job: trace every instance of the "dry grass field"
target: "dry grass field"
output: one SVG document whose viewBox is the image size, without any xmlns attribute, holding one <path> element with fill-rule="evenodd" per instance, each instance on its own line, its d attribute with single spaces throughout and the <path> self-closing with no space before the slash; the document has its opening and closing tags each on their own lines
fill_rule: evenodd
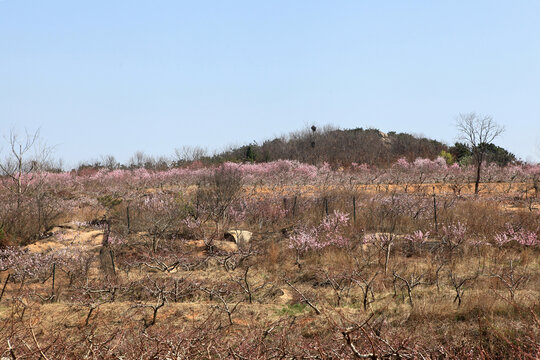
<svg viewBox="0 0 540 360">
<path fill-rule="evenodd" d="M 15 247 L 13 241 L 2 251 L 0 281 L 0 356 L 4 359 L 229 359 L 479 358 L 492 359 L 509 358 L 536 359 L 540 353 L 540 273 L 539 216 L 537 200 L 526 196 L 528 183 L 483 184 L 480 195 L 473 195 L 470 184 L 462 184 L 458 193 L 451 184 L 343 185 L 241 182 L 234 173 L 216 172 L 213 177 L 189 184 L 146 184 L 121 193 L 107 185 L 55 188 L 54 199 L 74 203 L 63 211 L 40 238 Z M 252 232 L 251 240 L 235 242 L 223 236 L 230 228 Z"/>
</svg>

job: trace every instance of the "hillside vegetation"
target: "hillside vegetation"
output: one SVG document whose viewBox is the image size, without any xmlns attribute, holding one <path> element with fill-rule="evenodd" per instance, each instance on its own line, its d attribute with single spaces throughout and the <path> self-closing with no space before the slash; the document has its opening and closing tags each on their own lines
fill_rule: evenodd
<svg viewBox="0 0 540 360">
<path fill-rule="evenodd" d="M 486 166 L 478 195 L 474 193 L 475 167 L 450 165 L 441 159 L 399 160 L 387 169 L 358 164 L 334 170 L 327 164 L 317 166 L 288 160 L 249 164 L 226 163 L 209 167 L 199 164 L 159 171 L 140 168 L 129 170 L 88 169 L 69 173 L 30 172 L 18 181 L 3 177 L 0 214 L 2 248 L 0 252 L 0 354 L 6 358 L 185 359 L 229 358 L 234 359 L 296 358 L 301 359 L 404 358 L 535 358 L 539 356 L 540 314 L 539 167 L 530 165 Z M 250 231 L 252 238 L 233 242 L 228 230 Z"/>
<path fill-rule="evenodd" d="M 419 158 L 434 160 L 438 157 L 443 157 L 448 164 L 456 163 L 463 167 L 473 163 L 473 149 L 465 143 L 457 142 L 451 146 L 435 140 L 409 134 L 392 132 L 384 133 L 376 129 L 336 129 L 329 126 L 319 129 L 313 126 L 312 128 L 263 141 L 261 145 L 254 142 L 209 155 L 206 149 L 199 147 L 184 147 L 176 150 L 173 157 L 152 157 L 138 150 L 125 164 L 119 163 L 113 155 L 103 156 L 97 160 L 82 162 L 77 170 L 106 168 L 106 170 L 144 168 L 151 170 L 164 170 L 175 167 L 183 167 L 197 161 L 209 166 L 226 162 L 245 163 L 264 163 L 282 160 L 290 160 L 312 165 L 329 164 L 332 168 L 347 167 L 356 164 L 362 164 L 372 167 L 387 168 L 402 159 L 412 162 Z M 486 143 L 478 147 L 486 153 L 485 162 L 489 164 L 493 163 L 502 166 L 521 163 L 512 153 L 492 143 Z"/>
<path fill-rule="evenodd" d="M 425 158 L 433 160 L 442 154 L 449 163 L 457 162 L 461 164 L 468 164 L 472 155 L 471 148 L 465 144 L 459 142 L 450 146 L 435 140 L 409 134 L 392 132 L 384 133 L 376 129 L 335 129 L 331 127 L 320 129 L 313 127 L 304 131 L 293 133 L 282 137 L 264 141 L 261 145 L 254 143 L 235 148 L 215 156 L 213 160 L 264 162 L 286 159 L 312 164 L 319 164 L 325 162 L 335 167 L 344 166 L 349 166 L 354 163 L 380 167 L 388 167 L 401 159 L 405 159 L 411 162 L 418 158 Z M 486 160 L 501 165 L 507 165 L 516 161 L 515 156 L 506 150 L 493 144 L 482 144 L 488 154 Z"/>
</svg>

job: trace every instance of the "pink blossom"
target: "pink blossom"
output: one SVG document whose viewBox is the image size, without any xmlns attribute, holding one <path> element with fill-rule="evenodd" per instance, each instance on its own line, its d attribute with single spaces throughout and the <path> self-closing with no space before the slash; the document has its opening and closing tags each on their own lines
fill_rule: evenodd
<svg viewBox="0 0 540 360">
<path fill-rule="evenodd" d="M 458 221 L 456 224 L 447 225 L 442 227 L 443 235 L 443 241 L 448 244 L 454 246 L 460 245 L 465 242 L 465 237 L 467 230 L 465 225 Z"/>
<path fill-rule="evenodd" d="M 407 240 L 414 244 L 423 244 L 426 240 L 427 242 L 430 232 L 423 233 L 421 230 L 417 230 L 412 234 L 406 235 L 405 238 Z"/>
<path fill-rule="evenodd" d="M 202 224 L 200 218 L 196 219 L 195 219 L 191 217 L 187 217 L 183 222 L 190 230 L 198 229 L 201 225 Z"/>
<path fill-rule="evenodd" d="M 411 165 L 407 160 L 406 158 L 399 158 L 394 165 L 395 166 L 400 167 L 404 169 L 406 169 L 410 167 Z"/>
<path fill-rule="evenodd" d="M 301 229 L 295 234 L 290 237 L 289 247 L 295 249 L 301 253 L 311 250 L 319 250 L 329 246 L 346 247 L 350 241 L 344 235 L 344 228 L 349 224 L 349 215 L 335 210 L 333 214 L 325 217 L 318 225 L 314 227 Z"/>
<path fill-rule="evenodd" d="M 529 231 L 524 229 L 520 229 L 519 231 L 515 231 L 515 230 L 511 224 L 507 224 L 507 230 L 504 232 L 495 234 L 494 240 L 497 246 L 502 246 L 513 241 L 514 241 L 521 245 L 531 247 L 540 245 L 540 241 L 536 232 Z"/>
</svg>

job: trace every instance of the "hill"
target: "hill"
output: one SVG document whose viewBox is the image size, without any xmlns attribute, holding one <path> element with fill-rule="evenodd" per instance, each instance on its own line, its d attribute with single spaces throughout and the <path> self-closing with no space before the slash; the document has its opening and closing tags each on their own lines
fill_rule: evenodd
<svg viewBox="0 0 540 360">
<path fill-rule="evenodd" d="M 268 162 L 278 160 L 296 160 L 303 163 L 316 164 L 326 162 L 335 167 L 348 166 L 353 163 L 364 164 L 380 167 L 388 167 L 399 159 L 404 158 L 411 162 L 418 158 L 425 158 L 433 160 L 439 156 L 444 156 L 448 163 L 458 162 L 464 165 L 469 164 L 472 153 L 472 149 L 465 144 L 459 143 L 449 146 L 439 141 L 420 136 L 404 133 L 391 132 L 385 133 L 377 129 L 365 129 L 361 128 L 349 129 L 339 129 L 328 127 L 320 129 L 313 126 L 308 129 L 265 141 L 261 144 L 253 143 L 230 149 L 212 157 L 211 162 L 218 162 L 228 161 L 237 162 Z M 487 150 L 486 158 L 488 163 L 494 162 L 501 166 L 516 162 L 516 157 L 507 150 L 493 144 L 482 144 Z"/>
<path fill-rule="evenodd" d="M 301 162 L 313 164 L 325 162 L 338 166 L 343 165 L 349 165 L 354 162 L 383 167 L 388 166 L 401 158 L 405 158 L 411 161 L 419 157 L 434 159 L 444 150 L 448 150 L 448 146 L 438 141 L 405 133 L 390 132 L 386 133 L 376 129 L 365 129 L 361 128 L 345 129 L 326 128 L 321 130 L 313 126 L 309 129 L 270 140 L 264 141 L 261 145 L 254 143 L 231 149 L 214 157 L 215 160 L 226 161 L 243 161 L 266 162 L 280 159 L 297 160 Z"/>
</svg>

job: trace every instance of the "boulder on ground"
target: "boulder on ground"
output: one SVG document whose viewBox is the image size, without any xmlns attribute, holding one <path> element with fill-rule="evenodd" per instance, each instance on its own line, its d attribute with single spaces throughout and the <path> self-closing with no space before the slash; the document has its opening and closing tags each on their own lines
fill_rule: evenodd
<svg viewBox="0 0 540 360">
<path fill-rule="evenodd" d="M 228 231 L 224 233 L 224 239 L 228 241 L 234 242 L 237 244 L 242 244 L 249 243 L 251 239 L 252 235 L 252 232 L 244 230 L 233 229 Z"/>
</svg>

